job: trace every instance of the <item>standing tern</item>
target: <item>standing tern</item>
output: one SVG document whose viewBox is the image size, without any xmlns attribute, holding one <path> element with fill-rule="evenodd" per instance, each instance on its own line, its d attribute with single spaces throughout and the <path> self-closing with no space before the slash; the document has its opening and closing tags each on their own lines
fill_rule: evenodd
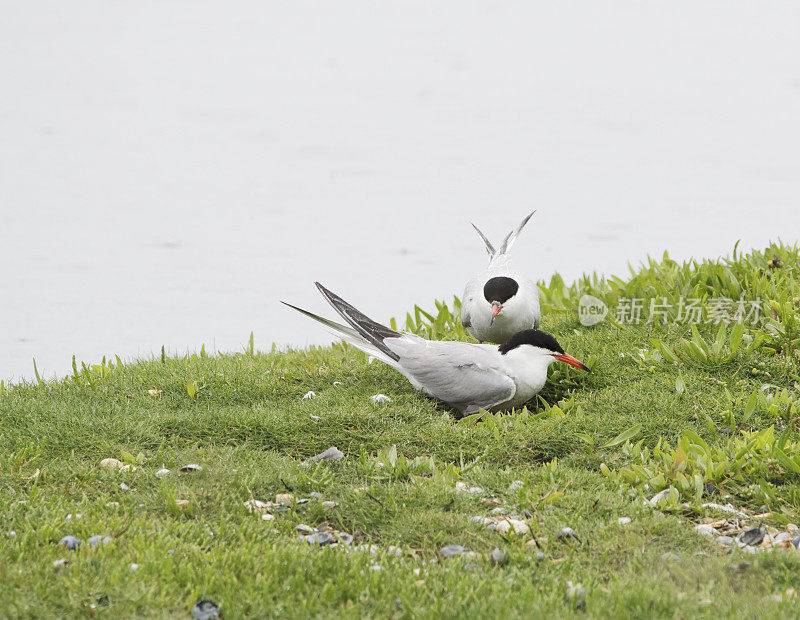
<svg viewBox="0 0 800 620">
<path fill-rule="evenodd" d="M 481 342 L 504 343 L 515 334 L 522 330 L 539 327 L 541 317 L 538 287 L 533 280 L 517 271 L 511 266 L 509 252 L 514 242 L 535 211 L 524 218 L 517 228 L 508 234 L 497 251 L 484 234 L 472 223 L 484 243 L 491 259 L 488 267 L 469 281 L 466 285 L 462 301 L 461 318 L 462 324 L 472 336 Z"/>
<path fill-rule="evenodd" d="M 399 333 L 372 320 L 320 284 L 315 285 L 330 304 L 351 327 L 345 326 L 284 302 L 288 306 L 329 327 L 344 341 L 387 364 L 405 376 L 415 388 L 428 396 L 444 402 L 463 415 L 476 414 L 479 410 L 500 411 L 522 406 L 540 391 L 545 384 L 548 366 L 558 360 L 586 371 L 591 371 L 584 364 L 565 352 L 553 336 L 535 329 L 522 330 L 515 334 L 504 344 L 499 346 L 451 341 L 430 341 L 412 334 Z"/>
</svg>

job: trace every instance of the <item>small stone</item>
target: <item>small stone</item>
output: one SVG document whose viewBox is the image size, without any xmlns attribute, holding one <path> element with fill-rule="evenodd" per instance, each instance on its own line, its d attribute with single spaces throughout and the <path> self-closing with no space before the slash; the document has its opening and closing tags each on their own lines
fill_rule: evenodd
<svg viewBox="0 0 800 620">
<path fill-rule="evenodd" d="M 544 560 L 548 557 L 541 551 L 537 551 L 535 557 L 538 563 L 539 562 Z"/>
<path fill-rule="evenodd" d="M 576 531 L 569 527 L 563 527 L 559 532 L 556 537 L 557 539 L 562 540 L 567 540 L 574 539 L 582 544 L 582 542 L 576 532 Z"/>
<path fill-rule="evenodd" d="M 316 544 L 320 546 L 324 546 L 329 545 L 337 541 L 333 535 L 326 532 L 316 532 L 314 533 L 303 537 L 303 538 L 307 544 L 312 545 Z"/>
<path fill-rule="evenodd" d="M 734 538 L 727 536 L 718 536 L 714 541 L 721 546 L 728 547 L 732 547 L 735 542 Z"/>
<path fill-rule="evenodd" d="M 484 492 L 483 488 L 477 486 L 473 486 L 468 488 L 467 492 L 471 494 L 481 494 Z"/>
<path fill-rule="evenodd" d="M 322 494 L 318 492 L 312 492 L 308 495 L 312 498 L 321 498 L 322 496 Z"/>
<path fill-rule="evenodd" d="M 618 520 L 618 524 L 621 526 L 625 526 L 631 523 L 632 519 L 629 517 L 619 517 Z"/>
<path fill-rule="evenodd" d="M 747 571 L 747 569 L 751 566 L 750 562 L 746 561 L 742 561 L 737 563 L 736 563 L 729 566 L 729 570 L 733 572 L 741 574 Z"/>
<path fill-rule="evenodd" d="M 314 399 L 318 396 L 312 391 L 308 391 L 304 396 L 303 394 L 302 400 Z"/>
<path fill-rule="evenodd" d="M 115 458 L 106 458 L 100 461 L 100 465 L 107 468 L 113 469 L 128 470 L 131 466 L 126 464 L 119 460 Z"/>
<path fill-rule="evenodd" d="M 773 538 L 774 543 L 778 543 L 791 540 L 792 538 L 792 534 L 788 532 L 779 532 Z"/>
<path fill-rule="evenodd" d="M 131 563 L 130 565 L 130 569 L 131 571 L 135 571 L 139 569 L 139 564 L 135 563 Z"/>
<path fill-rule="evenodd" d="M 382 569 L 382 568 L 379 564 L 375 564 L 370 567 L 370 570 L 375 571 L 381 571 Z"/>
<path fill-rule="evenodd" d="M 318 454 L 309 458 L 307 462 L 328 461 L 336 461 L 340 460 L 344 457 L 344 453 L 334 446 L 332 446 L 321 453 Z"/>
<path fill-rule="evenodd" d="M 390 545 L 387 549 L 387 553 L 390 555 L 393 555 L 397 557 L 401 557 L 403 552 L 402 553 L 402 548 L 394 545 Z"/>
<path fill-rule="evenodd" d="M 374 404 L 389 402 L 392 402 L 388 396 L 379 393 L 374 395 L 370 397 L 370 401 Z"/>
<path fill-rule="evenodd" d="M 467 493 L 468 489 L 467 485 L 462 481 L 457 481 L 455 484 L 455 490 L 458 492 L 462 492 Z"/>
<path fill-rule="evenodd" d="M 66 522 L 70 522 L 74 520 L 77 520 L 82 518 L 82 514 L 80 513 L 71 513 L 67 515 L 66 514 L 65 520 Z"/>
<path fill-rule="evenodd" d="M 292 505 L 294 502 L 294 495 L 290 493 L 285 493 L 281 494 L 276 494 L 276 503 L 286 506 Z"/>
<path fill-rule="evenodd" d="M 158 478 L 162 478 L 167 476 L 170 475 L 171 471 L 169 469 L 165 468 L 162 467 L 162 468 L 158 470 L 154 475 Z"/>
<path fill-rule="evenodd" d="M 220 609 L 218 605 L 212 601 L 208 600 L 199 600 L 193 607 L 191 611 L 191 617 L 197 620 L 213 620 L 221 617 L 220 613 Z"/>
<path fill-rule="evenodd" d="M 338 503 L 334 501 L 326 500 L 328 501 L 322 501 L 320 505 L 325 509 L 330 509 L 334 508 L 338 506 Z"/>
<path fill-rule="evenodd" d="M 275 519 L 274 515 L 267 513 L 263 513 L 261 516 L 261 520 L 266 521 L 270 521 Z"/>
<path fill-rule="evenodd" d="M 711 524 L 699 524 L 694 527 L 698 534 L 705 536 L 709 538 L 715 538 L 718 533 L 715 529 Z"/>
<path fill-rule="evenodd" d="M 521 535 L 527 534 L 531 531 L 526 522 L 520 520 L 507 518 L 497 522 L 494 529 L 501 533 L 506 533 L 512 531 L 516 534 Z"/>
<path fill-rule="evenodd" d="M 764 538 L 765 534 L 765 531 L 763 527 L 753 527 L 742 532 L 737 539 L 740 545 L 749 546 L 756 546 L 760 544 Z"/>
<path fill-rule="evenodd" d="M 306 498 L 296 499 L 296 505 L 304 505 L 310 503 L 310 499 Z"/>
<path fill-rule="evenodd" d="M 158 389 L 150 389 L 147 391 L 150 396 L 157 396 L 161 394 L 162 392 L 162 390 Z"/>
<path fill-rule="evenodd" d="M 795 524 L 794 523 L 790 523 L 786 525 L 786 530 L 791 533 L 797 532 L 800 528 Z"/>
<path fill-rule="evenodd" d="M 189 501 L 191 500 L 183 499 L 176 499 L 175 502 L 176 507 L 183 509 L 189 506 L 191 502 Z"/>
<path fill-rule="evenodd" d="M 373 556 L 377 555 L 379 549 L 377 545 L 370 544 L 370 545 L 365 544 L 360 546 L 356 547 L 356 551 L 369 553 L 369 555 Z"/>
<path fill-rule="evenodd" d="M 659 504 L 668 500 L 670 488 L 668 488 L 661 491 L 655 495 L 649 500 L 645 500 L 644 503 L 647 505 L 654 507 L 658 506 Z"/>
<path fill-rule="evenodd" d="M 111 501 L 112 502 L 107 502 L 106 506 L 110 508 L 119 508 L 120 506 L 119 502 Z"/>
<path fill-rule="evenodd" d="M 124 491 L 129 491 L 130 489 L 129 485 L 125 484 L 127 483 L 122 482 L 120 485 L 120 489 Z"/>
<path fill-rule="evenodd" d="M 516 481 L 512 481 L 510 485 L 509 484 L 508 492 L 511 493 L 515 492 L 522 488 L 524 484 L 524 482 L 520 480 L 514 480 Z"/>
<path fill-rule="evenodd" d="M 69 563 L 67 559 L 63 558 L 53 561 L 53 565 L 55 569 L 59 569 L 64 567 Z"/>
<path fill-rule="evenodd" d="M 179 471 L 182 472 L 198 472 L 203 471 L 203 467 L 201 465 L 192 463 L 181 467 Z"/>
<path fill-rule="evenodd" d="M 660 556 L 661 560 L 669 564 L 678 563 L 681 561 L 680 556 L 670 552 L 666 552 Z"/>
<path fill-rule="evenodd" d="M 295 529 L 299 532 L 305 534 L 312 534 L 318 531 L 314 528 L 305 524 L 298 524 Z"/>
<path fill-rule="evenodd" d="M 481 503 L 488 507 L 498 506 L 502 504 L 502 501 L 498 498 L 482 498 Z"/>
<path fill-rule="evenodd" d="M 318 422 L 321 418 L 321 417 L 316 415 L 310 414 L 310 419 L 316 422 L 317 420 Z"/>
<path fill-rule="evenodd" d="M 498 566 L 502 566 L 508 563 L 508 558 L 506 552 L 496 547 L 491 553 L 489 558 L 492 565 Z"/>
<path fill-rule="evenodd" d="M 243 503 L 248 512 L 251 513 L 263 514 L 269 511 L 274 505 L 270 502 L 266 502 L 251 498 L 251 499 Z"/>
<path fill-rule="evenodd" d="M 479 524 L 485 526 L 491 525 L 495 523 L 495 521 L 489 517 L 477 516 L 472 516 L 468 518 L 470 522 Z"/>
<path fill-rule="evenodd" d="M 800 549 L 800 534 L 792 539 L 791 543 L 795 548 Z"/>
<path fill-rule="evenodd" d="M 75 550 L 82 545 L 82 541 L 76 537 L 71 535 L 67 535 L 60 540 L 59 543 L 65 546 L 70 550 Z"/>
<path fill-rule="evenodd" d="M 440 549 L 440 556 L 443 558 L 450 558 L 458 556 L 465 553 L 469 550 L 461 545 L 453 544 L 455 545 L 448 545 Z"/>
<path fill-rule="evenodd" d="M 339 542 L 347 546 L 351 545 L 354 540 L 353 536 L 347 533 L 343 532 L 335 532 L 334 534 Z"/>
<path fill-rule="evenodd" d="M 93 548 L 97 548 L 101 543 L 105 546 L 112 542 L 112 540 L 109 536 L 104 537 L 101 535 L 96 535 L 91 537 L 87 540 L 87 544 Z"/>
</svg>

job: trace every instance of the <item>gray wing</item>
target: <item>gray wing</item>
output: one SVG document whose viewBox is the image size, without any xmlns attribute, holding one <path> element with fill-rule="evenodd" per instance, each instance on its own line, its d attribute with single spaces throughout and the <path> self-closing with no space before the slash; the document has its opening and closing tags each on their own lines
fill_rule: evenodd
<svg viewBox="0 0 800 620">
<path fill-rule="evenodd" d="M 423 341 L 409 344 L 400 353 L 399 364 L 406 374 L 421 386 L 430 395 L 451 405 L 464 409 L 471 405 L 489 409 L 512 398 L 516 391 L 516 385 L 509 376 L 493 368 L 492 357 L 495 353 L 491 353 L 484 346 L 458 342 Z"/>
<path fill-rule="evenodd" d="M 465 328 L 469 328 L 472 324 L 470 312 L 476 292 L 477 286 L 475 278 L 466 284 L 464 293 L 461 302 L 461 323 Z"/>
</svg>

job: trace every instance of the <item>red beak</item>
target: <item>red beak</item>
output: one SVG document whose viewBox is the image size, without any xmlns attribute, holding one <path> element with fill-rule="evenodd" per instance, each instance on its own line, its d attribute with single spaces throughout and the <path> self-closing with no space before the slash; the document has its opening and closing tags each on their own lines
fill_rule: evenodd
<svg viewBox="0 0 800 620">
<path fill-rule="evenodd" d="M 558 360 L 585 371 L 591 373 L 591 371 L 588 367 L 578 360 L 572 356 L 568 354 L 564 353 L 565 354 L 556 354 L 552 356 Z"/>
<path fill-rule="evenodd" d="M 494 320 L 503 308 L 503 307 L 500 303 L 496 302 L 492 302 L 492 318 L 490 322 L 490 325 L 492 325 Z"/>
</svg>

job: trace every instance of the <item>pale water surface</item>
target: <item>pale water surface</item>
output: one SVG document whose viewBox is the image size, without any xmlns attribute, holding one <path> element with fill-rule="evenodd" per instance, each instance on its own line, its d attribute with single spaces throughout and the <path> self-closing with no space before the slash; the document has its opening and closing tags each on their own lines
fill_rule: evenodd
<svg viewBox="0 0 800 620">
<path fill-rule="evenodd" d="M 67 373 L 73 355 L 88 362 L 114 353 L 126 358 L 167 350 L 242 350 L 252 329 L 259 347 L 329 342 L 325 330 L 278 304 L 279 298 L 331 314 L 312 284 L 318 279 L 377 319 L 403 315 L 410 306 L 459 293 L 468 275 L 484 265 L 485 253 L 467 222 L 474 221 L 497 240 L 532 208 L 539 210 L 515 249 L 517 260 L 539 278 L 558 270 L 569 279 L 591 269 L 611 274 L 667 248 L 675 258 L 718 256 L 740 239 L 744 247 L 760 246 L 777 237 L 793 242 L 800 236 L 800 2 L 713 2 L 370 2 L 50 1 L 0 2 L 0 379 L 32 377 L 34 356 L 45 377 Z"/>
</svg>

